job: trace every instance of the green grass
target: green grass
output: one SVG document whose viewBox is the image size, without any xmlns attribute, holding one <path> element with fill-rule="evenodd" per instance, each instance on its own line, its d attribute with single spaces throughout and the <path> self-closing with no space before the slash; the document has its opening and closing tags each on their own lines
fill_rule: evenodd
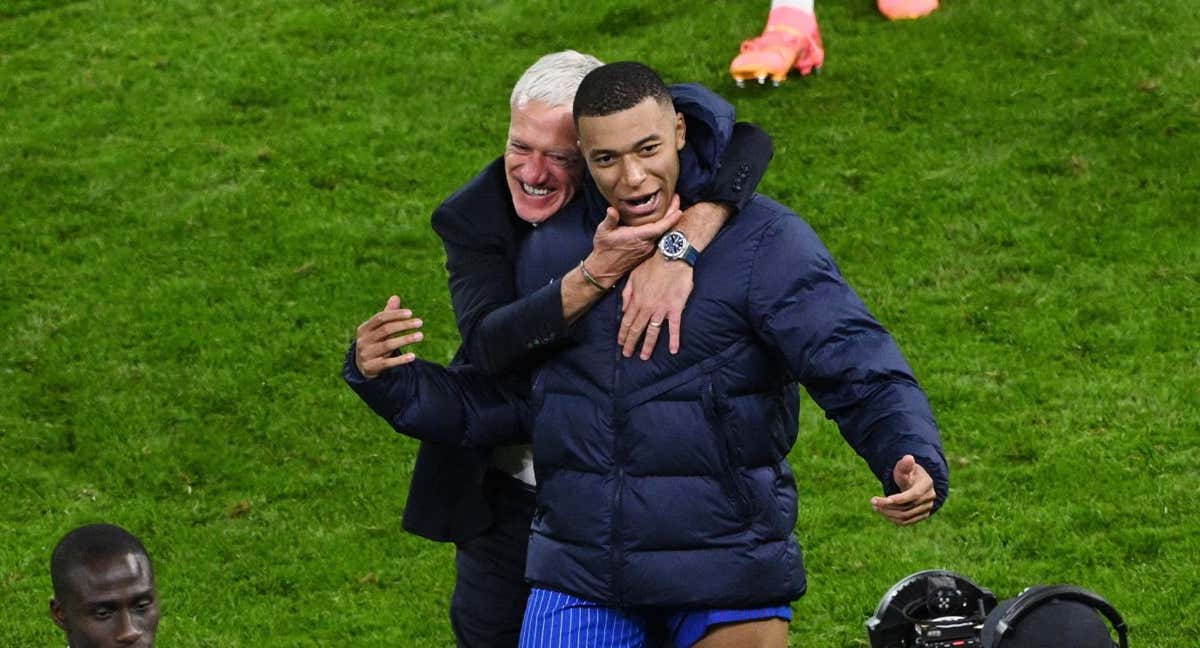
<svg viewBox="0 0 1200 648">
<path fill-rule="evenodd" d="M 1140 646 L 1190 645 L 1200 637 L 1197 493 L 1200 479 L 1200 43 L 1195 1 L 949 0 L 927 20 L 888 24 L 867 0 L 818 3 L 829 59 L 822 76 L 738 91 L 723 72 L 738 43 L 761 26 L 765 2 L 305 2 L 9 0 L 0 5 L 0 429 L 0 608 L 5 646 L 59 646 L 62 638 L 46 616 L 48 554 L 55 540 L 73 525 L 102 519 L 123 524 L 143 537 L 156 559 L 164 611 L 162 645 L 451 645 L 446 608 L 453 577 L 452 548 L 405 535 L 398 527 L 416 445 L 389 432 L 339 381 L 341 357 L 355 326 L 398 291 L 428 322 L 424 356 L 448 361 L 457 343 L 438 242 L 427 226 L 430 210 L 499 152 L 506 128 L 507 91 L 522 69 L 544 52 L 573 46 L 608 60 L 641 59 L 673 81 L 702 81 L 734 100 L 740 114 L 772 132 L 778 153 L 762 189 L 805 215 L 833 251 L 851 282 L 900 341 L 935 406 L 953 470 L 953 496 L 937 519 L 909 530 L 890 527 L 870 513 L 873 478 L 809 402 L 792 459 L 801 488 L 799 535 L 807 551 L 811 591 L 794 606 L 793 644 L 806 647 L 866 645 L 862 623 L 886 588 L 909 572 L 937 566 L 960 570 L 1007 597 L 1036 582 L 1073 582 L 1103 592 L 1126 617 Z"/>
</svg>

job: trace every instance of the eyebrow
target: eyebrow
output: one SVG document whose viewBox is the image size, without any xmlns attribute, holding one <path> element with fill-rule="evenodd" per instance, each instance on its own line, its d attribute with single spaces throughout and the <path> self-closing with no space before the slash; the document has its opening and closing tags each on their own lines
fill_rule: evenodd
<svg viewBox="0 0 1200 648">
<path fill-rule="evenodd" d="M 628 150 L 635 150 L 650 142 L 662 138 L 657 134 L 652 134 L 641 139 L 634 143 Z M 602 155 L 600 154 L 614 155 L 618 153 L 618 151 L 607 149 L 593 149 L 590 154 L 591 156 Z"/>
<path fill-rule="evenodd" d="M 152 599 L 156 598 L 156 590 L 153 588 L 149 588 L 134 592 L 126 597 L 109 598 L 88 602 L 87 605 L 90 609 L 94 609 L 104 607 L 116 607 L 125 602 L 131 601 L 136 602 L 145 599 Z"/>
<path fill-rule="evenodd" d="M 578 151 L 574 149 L 550 149 L 545 152 L 552 154 L 556 154 L 566 156 L 568 157 L 578 155 Z M 508 141 L 509 145 L 513 145 L 528 148 L 535 148 L 523 140 L 509 136 Z"/>
</svg>

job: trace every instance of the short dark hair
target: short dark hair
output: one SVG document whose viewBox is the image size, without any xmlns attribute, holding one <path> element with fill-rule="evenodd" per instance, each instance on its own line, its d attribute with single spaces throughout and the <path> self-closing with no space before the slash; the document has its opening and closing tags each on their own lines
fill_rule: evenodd
<svg viewBox="0 0 1200 648">
<path fill-rule="evenodd" d="M 627 61 L 607 64 L 593 70 L 584 77 L 576 93 L 573 106 L 573 115 L 576 122 L 583 117 L 605 116 L 635 107 L 647 98 L 653 98 L 662 104 L 671 105 L 672 101 L 669 90 L 659 75 L 652 68 L 640 63 Z"/>
<path fill-rule="evenodd" d="M 149 555 L 140 540 L 121 527 L 110 524 L 90 524 L 71 530 L 59 541 L 52 553 L 50 567 L 55 598 L 61 599 L 70 589 L 69 581 L 70 573 L 75 567 L 108 558 L 131 554 L 145 556 L 149 564 Z"/>
</svg>

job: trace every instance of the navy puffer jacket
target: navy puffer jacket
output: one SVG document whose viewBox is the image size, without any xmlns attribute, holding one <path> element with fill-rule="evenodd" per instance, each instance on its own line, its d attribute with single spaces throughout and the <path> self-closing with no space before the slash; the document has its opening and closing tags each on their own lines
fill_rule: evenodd
<svg viewBox="0 0 1200 648">
<path fill-rule="evenodd" d="M 619 290 L 613 290 L 572 327 L 577 344 L 558 353 L 535 374 L 532 400 L 534 449 L 539 490 L 526 574 L 537 585 L 615 606 L 748 607 L 795 600 L 805 591 L 804 563 L 793 530 L 796 519 L 796 486 L 786 456 L 796 439 L 798 420 L 797 382 L 802 383 L 890 492 L 897 492 L 890 470 L 903 454 L 913 454 L 935 479 L 940 504 L 948 492 L 948 473 L 930 408 L 897 346 L 843 279 L 831 256 L 808 225 L 785 207 L 759 195 L 721 231 L 695 264 L 694 291 L 683 315 L 681 351 L 674 356 L 660 343 L 649 361 L 622 357 L 615 342 L 621 316 Z M 570 269 L 586 254 L 603 206 L 593 187 L 589 191 L 590 210 L 569 210 L 538 228 L 526 241 L 519 256 L 518 283 L 522 291 L 533 290 Z"/>
</svg>

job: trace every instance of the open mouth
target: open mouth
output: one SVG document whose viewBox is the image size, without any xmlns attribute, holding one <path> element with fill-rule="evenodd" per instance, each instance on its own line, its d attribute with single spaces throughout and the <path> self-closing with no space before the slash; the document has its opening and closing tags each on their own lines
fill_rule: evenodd
<svg viewBox="0 0 1200 648">
<path fill-rule="evenodd" d="M 536 186 L 521 182 L 520 185 L 524 194 L 534 197 L 543 197 L 549 195 L 553 191 L 551 188 L 543 186 Z"/>
<path fill-rule="evenodd" d="M 661 197 L 661 190 L 627 199 L 620 199 L 622 211 L 630 216 L 637 217 L 643 217 L 653 214 L 658 208 Z"/>
</svg>

